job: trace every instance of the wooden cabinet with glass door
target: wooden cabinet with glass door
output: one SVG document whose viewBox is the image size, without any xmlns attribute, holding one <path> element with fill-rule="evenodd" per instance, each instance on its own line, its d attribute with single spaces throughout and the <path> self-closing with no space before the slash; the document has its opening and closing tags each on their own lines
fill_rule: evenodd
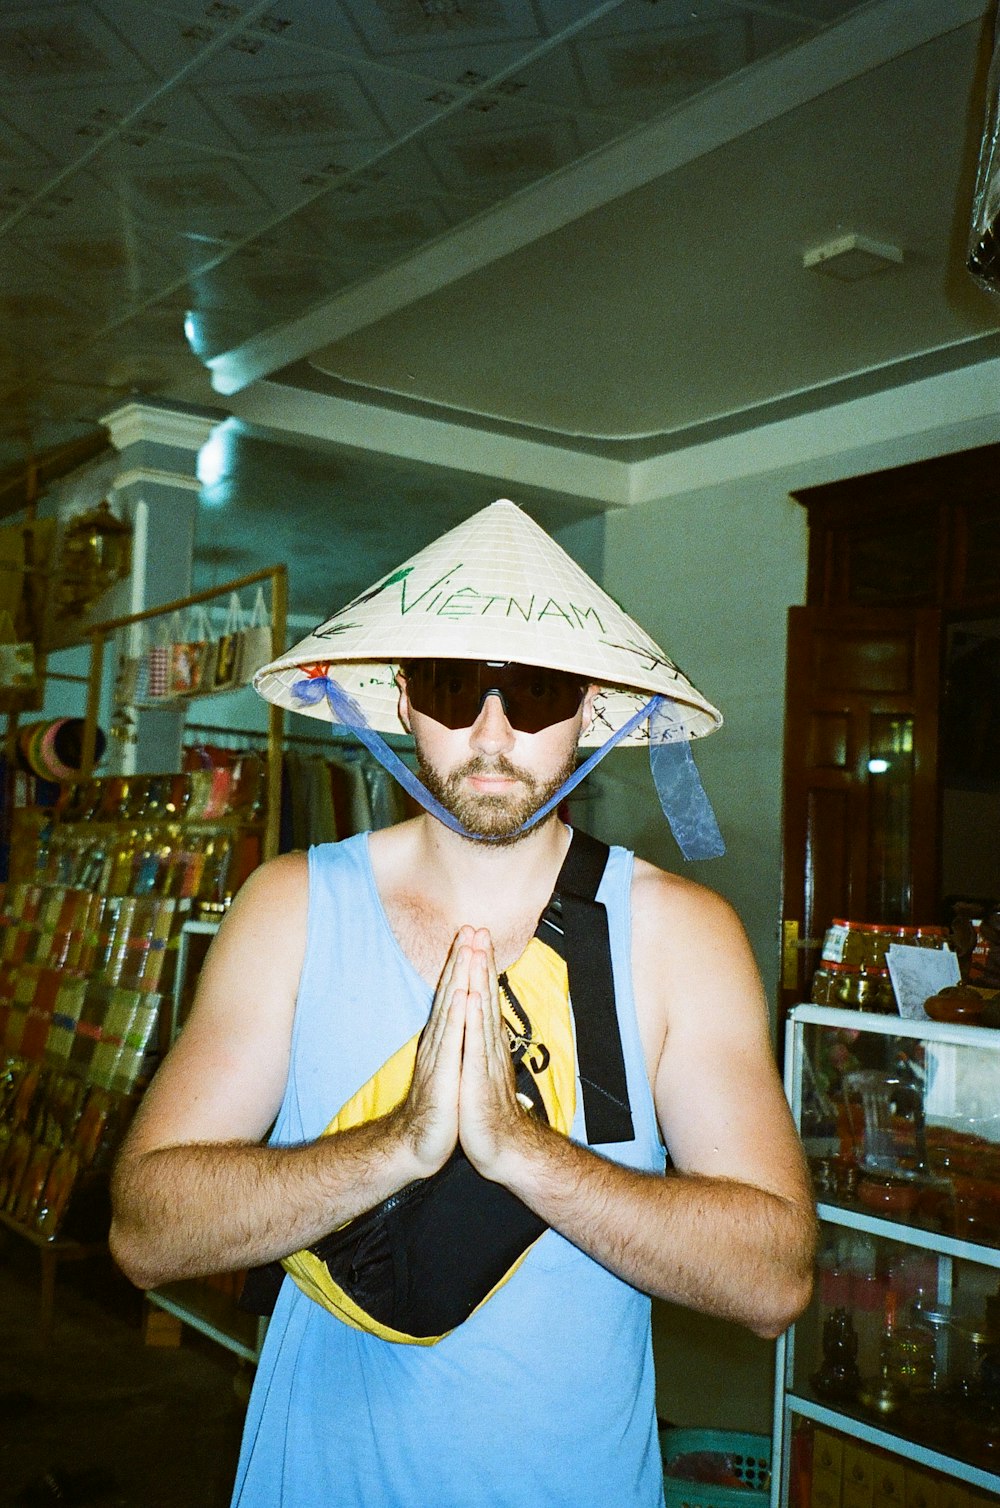
<svg viewBox="0 0 1000 1508">
<path fill-rule="evenodd" d="M 784 749 L 783 948 L 780 1014 L 807 996 L 824 935 L 834 918 L 903 925 L 952 923 L 956 901 L 1000 901 L 1000 852 L 990 837 L 1000 822 L 1000 735 L 995 731 L 1000 664 L 1000 446 L 992 445 L 794 493 L 810 517 L 807 605 L 790 609 Z"/>
</svg>

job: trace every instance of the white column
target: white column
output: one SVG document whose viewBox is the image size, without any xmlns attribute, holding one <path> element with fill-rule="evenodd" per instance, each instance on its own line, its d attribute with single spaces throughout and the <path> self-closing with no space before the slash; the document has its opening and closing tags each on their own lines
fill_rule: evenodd
<svg viewBox="0 0 1000 1508">
<path fill-rule="evenodd" d="M 198 453 L 224 415 L 186 410 L 141 399 L 128 402 L 102 418 L 118 455 L 119 467 L 113 482 L 118 509 L 133 526 L 133 561 L 131 579 L 121 585 L 119 600 L 106 616 L 123 616 L 187 595 L 191 589 L 195 525 L 200 486 L 196 473 Z M 137 742 L 109 748 L 108 763 L 123 773 L 172 771 L 179 768 L 184 711 L 170 706 L 141 712 L 137 718 Z"/>
</svg>

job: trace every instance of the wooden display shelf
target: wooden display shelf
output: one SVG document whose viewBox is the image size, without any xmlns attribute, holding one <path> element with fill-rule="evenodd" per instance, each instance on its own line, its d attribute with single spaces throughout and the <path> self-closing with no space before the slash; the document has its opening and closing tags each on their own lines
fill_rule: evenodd
<svg viewBox="0 0 1000 1508">
<path fill-rule="evenodd" d="M 0 1227 L 38 1249 L 41 1269 L 41 1286 L 39 1304 L 40 1341 L 46 1345 L 51 1336 L 54 1315 L 55 1285 L 58 1264 L 62 1261 L 74 1261 L 108 1253 L 107 1241 L 83 1242 L 57 1237 L 47 1237 L 30 1227 L 24 1225 L 0 1211 Z"/>
</svg>

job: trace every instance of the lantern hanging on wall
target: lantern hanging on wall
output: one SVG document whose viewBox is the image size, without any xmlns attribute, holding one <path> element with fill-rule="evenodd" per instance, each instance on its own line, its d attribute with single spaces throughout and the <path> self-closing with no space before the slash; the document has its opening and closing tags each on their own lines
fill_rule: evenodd
<svg viewBox="0 0 1000 1508">
<path fill-rule="evenodd" d="M 60 559 L 57 596 L 60 613 L 66 616 L 81 612 L 130 571 L 132 530 L 130 525 L 118 518 L 105 499 L 96 507 L 71 519 L 64 530 Z"/>
</svg>

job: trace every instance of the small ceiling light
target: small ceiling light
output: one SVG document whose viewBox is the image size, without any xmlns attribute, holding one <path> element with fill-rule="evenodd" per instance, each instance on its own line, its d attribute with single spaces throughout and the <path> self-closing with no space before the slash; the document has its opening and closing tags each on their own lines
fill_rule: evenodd
<svg viewBox="0 0 1000 1508">
<path fill-rule="evenodd" d="M 889 761 L 884 758 L 878 757 L 869 759 L 867 766 L 868 770 L 871 774 L 882 774 L 887 773 L 890 767 Z"/>
<path fill-rule="evenodd" d="M 803 266 L 844 282 L 856 282 L 889 270 L 903 263 L 903 249 L 889 243 L 879 242 L 853 232 L 833 239 L 803 253 Z"/>
</svg>

